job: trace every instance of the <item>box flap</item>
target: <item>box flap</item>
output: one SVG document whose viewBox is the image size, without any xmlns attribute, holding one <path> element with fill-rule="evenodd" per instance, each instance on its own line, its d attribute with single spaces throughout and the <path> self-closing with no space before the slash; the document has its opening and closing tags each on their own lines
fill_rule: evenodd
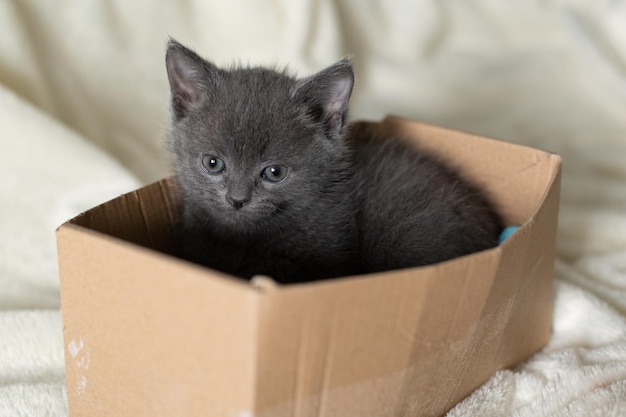
<svg viewBox="0 0 626 417">
<path fill-rule="evenodd" d="M 209 402 L 217 415 L 235 415 L 241 410 L 251 410 L 254 406 L 254 391 L 258 292 L 240 279 L 219 274 L 135 244 L 140 242 L 163 250 L 167 230 L 158 222 L 167 211 L 149 201 L 164 184 L 157 184 L 102 205 L 63 225 L 57 231 L 68 394 L 72 415 L 103 415 L 154 416 L 204 416 Z"/>
</svg>

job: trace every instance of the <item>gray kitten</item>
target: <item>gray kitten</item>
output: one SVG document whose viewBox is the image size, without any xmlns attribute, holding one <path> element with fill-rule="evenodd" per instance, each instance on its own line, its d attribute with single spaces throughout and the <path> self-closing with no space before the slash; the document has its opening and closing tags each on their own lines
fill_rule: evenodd
<svg viewBox="0 0 626 417">
<path fill-rule="evenodd" d="M 179 232 L 181 257 L 225 272 L 247 278 L 257 274 L 268 275 L 283 283 L 304 281 L 429 264 L 495 246 L 501 227 L 500 219 L 484 196 L 457 173 L 433 157 L 399 141 L 368 134 L 353 141 L 347 134 L 347 113 L 354 77 L 350 61 L 343 60 L 310 77 L 301 79 L 267 68 L 220 69 L 172 39 L 167 48 L 166 62 L 172 97 L 171 148 L 175 157 L 175 172 L 183 208 L 183 220 Z"/>
</svg>

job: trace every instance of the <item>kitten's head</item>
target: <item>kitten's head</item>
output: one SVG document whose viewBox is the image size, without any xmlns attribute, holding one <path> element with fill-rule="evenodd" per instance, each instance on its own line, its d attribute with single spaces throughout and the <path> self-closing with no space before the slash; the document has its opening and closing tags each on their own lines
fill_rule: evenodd
<svg viewBox="0 0 626 417">
<path fill-rule="evenodd" d="M 308 207 L 322 204 L 346 173 L 348 167 L 347 148 L 343 138 L 349 100 L 354 79 L 350 61 L 343 60 L 308 78 L 298 79 L 281 72 L 265 68 L 237 68 L 229 70 L 220 69 L 173 40 L 168 45 L 166 63 L 171 92 L 172 123 L 170 136 L 177 174 L 187 208 L 201 221 L 208 219 L 230 229 L 268 228 L 288 221 Z"/>
</svg>

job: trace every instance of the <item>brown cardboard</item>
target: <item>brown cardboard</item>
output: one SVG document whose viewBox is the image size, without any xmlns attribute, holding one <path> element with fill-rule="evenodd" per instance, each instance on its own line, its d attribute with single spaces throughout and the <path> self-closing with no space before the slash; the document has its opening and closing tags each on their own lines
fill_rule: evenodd
<svg viewBox="0 0 626 417">
<path fill-rule="evenodd" d="M 287 286 L 249 283 L 169 256 L 171 227 L 180 217 L 169 179 L 163 180 L 100 205 L 62 225 L 57 232 L 70 416 L 222 416 L 226 417 L 339 416 L 440 416 L 499 370 L 519 363 L 547 343 L 551 328 L 554 245 L 559 196 L 560 158 L 551 153 L 391 117 L 381 123 L 362 123 L 353 129 L 382 129 L 385 133 L 400 134 L 443 156 L 489 192 L 509 224 L 521 224 L 522 228 L 498 248 L 426 267 Z"/>
</svg>

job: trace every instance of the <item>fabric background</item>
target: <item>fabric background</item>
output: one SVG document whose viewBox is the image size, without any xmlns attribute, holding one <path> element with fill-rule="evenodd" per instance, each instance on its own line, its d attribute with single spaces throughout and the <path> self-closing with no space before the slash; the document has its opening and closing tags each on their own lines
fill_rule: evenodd
<svg viewBox="0 0 626 417">
<path fill-rule="evenodd" d="M 63 348 L 54 230 L 65 220 L 94 205 L 169 174 L 170 168 L 164 145 L 168 122 L 168 89 L 164 63 L 165 44 L 170 35 L 220 65 L 236 63 L 285 65 L 304 76 L 351 54 L 358 79 L 352 101 L 352 119 L 379 119 L 390 113 L 558 152 L 564 159 L 561 208 L 557 246 L 554 333 L 548 346 L 515 369 L 501 371 L 448 414 L 454 416 L 626 416 L 626 2 L 621 0 L 424 0 L 420 1 L 288 0 L 179 1 L 175 2 L 84 0 L 0 0 L 0 416 L 67 416 L 64 377 Z"/>
</svg>

